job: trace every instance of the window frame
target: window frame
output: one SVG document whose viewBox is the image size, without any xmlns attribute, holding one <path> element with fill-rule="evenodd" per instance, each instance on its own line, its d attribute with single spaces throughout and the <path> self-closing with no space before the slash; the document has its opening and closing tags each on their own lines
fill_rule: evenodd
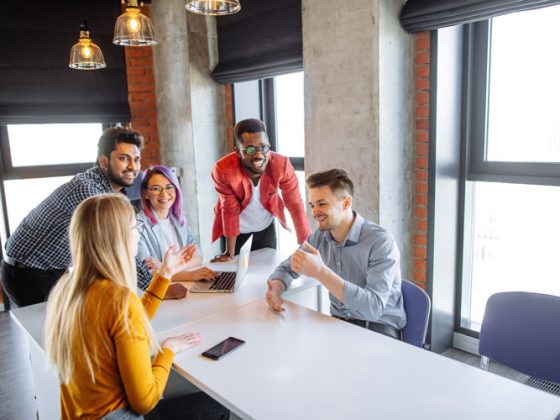
<svg viewBox="0 0 560 420">
<path fill-rule="evenodd" d="M 90 168 L 94 162 L 86 163 L 51 165 L 23 166 L 13 167 L 7 127 L 6 125 L 0 126 L 0 153 L 2 165 L 1 181 L 10 180 L 51 177 L 74 175 Z M 102 129 L 106 129 L 105 124 Z"/>
<path fill-rule="evenodd" d="M 459 241 L 457 245 L 457 271 L 458 281 L 456 293 L 454 332 L 478 338 L 479 332 L 462 326 L 464 305 L 468 305 L 470 300 L 466 294 L 472 287 L 472 267 L 470 263 L 473 249 L 472 240 L 474 196 L 475 186 L 473 182 L 493 182 L 550 186 L 560 186 L 560 163 L 546 162 L 528 162 L 494 161 L 487 159 L 486 153 L 488 141 L 490 67 L 492 19 L 464 25 L 463 43 L 464 47 L 463 80 L 463 116 L 462 129 L 465 140 L 461 159 L 466 168 L 465 175 L 462 179 L 459 208 Z"/>
<path fill-rule="evenodd" d="M 278 149 L 277 127 L 276 106 L 276 84 L 274 78 L 268 78 L 259 80 L 259 88 L 260 100 L 261 116 L 267 127 L 271 147 L 274 151 Z M 288 157 L 295 171 L 304 171 L 305 161 L 305 157 Z"/>
<path fill-rule="evenodd" d="M 467 178 L 470 181 L 498 182 L 556 186 L 560 185 L 560 163 L 546 162 L 527 162 L 493 161 L 487 159 L 486 153 L 488 141 L 490 63 L 490 57 L 492 26 L 491 19 L 480 22 L 469 24 L 466 37 L 467 59 L 467 89 L 466 93 L 470 105 L 468 111 L 470 118 L 467 122 L 470 135 L 467 137 L 470 141 Z"/>
</svg>

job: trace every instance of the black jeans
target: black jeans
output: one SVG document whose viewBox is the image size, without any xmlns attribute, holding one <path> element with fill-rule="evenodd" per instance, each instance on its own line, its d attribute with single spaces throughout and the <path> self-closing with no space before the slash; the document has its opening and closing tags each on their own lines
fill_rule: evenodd
<svg viewBox="0 0 560 420">
<path fill-rule="evenodd" d="M 184 395 L 168 399 L 162 399 L 152 411 L 145 416 L 145 420 L 178 420 L 182 419 L 197 420 L 229 420 L 229 411 L 217 402 L 203 392 L 196 392 L 196 393 Z"/>
<path fill-rule="evenodd" d="M 49 293 L 58 280 L 65 272 L 65 270 L 43 270 L 13 266 L 2 260 L 0 264 L 0 279 L 4 291 L 10 300 L 20 307 L 31 305 L 46 301 Z"/>
<path fill-rule="evenodd" d="M 402 334 L 400 330 L 392 326 L 372 321 L 368 321 L 348 318 L 344 318 L 336 316 L 333 316 L 336 318 L 370 330 L 387 336 L 396 339 L 400 341 L 402 340 Z"/>
<path fill-rule="evenodd" d="M 251 251 L 252 251 L 264 248 L 270 248 L 277 249 L 276 223 L 274 220 L 268 227 L 261 231 L 257 232 L 241 234 L 237 236 L 234 256 L 238 255 L 240 250 L 240 249 L 250 236 L 253 235 L 253 239 L 251 247 Z M 225 236 L 220 237 L 221 251 L 224 252 L 226 248 Z"/>
</svg>

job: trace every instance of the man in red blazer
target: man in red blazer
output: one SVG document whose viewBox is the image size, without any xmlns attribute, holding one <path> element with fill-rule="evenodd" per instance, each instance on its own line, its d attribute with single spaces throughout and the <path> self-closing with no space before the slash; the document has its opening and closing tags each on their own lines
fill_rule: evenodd
<svg viewBox="0 0 560 420">
<path fill-rule="evenodd" d="M 274 219 L 278 219 L 283 227 L 288 229 L 284 212 L 284 206 L 288 209 L 295 226 L 298 243 L 302 243 L 310 235 L 311 231 L 299 189 L 295 172 L 288 158 L 271 151 L 265 124 L 256 118 L 239 121 L 234 128 L 235 150 L 215 163 L 212 175 L 219 198 L 214 210 L 215 214 L 212 236 L 212 241 L 222 237 L 222 254 L 215 257 L 212 262 L 229 261 L 238 251 L 251 234 L 253 235 L 252 250 L 268 247 L 277 248 L 277 242 Z"/>
</svg>

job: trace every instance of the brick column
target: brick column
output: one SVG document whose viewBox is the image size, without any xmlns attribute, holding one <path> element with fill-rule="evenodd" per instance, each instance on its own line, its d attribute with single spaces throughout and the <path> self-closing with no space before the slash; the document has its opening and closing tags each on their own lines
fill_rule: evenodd
<svg viewBox="0 0 560 420">
<path fill-rule="evenodd" d="M 160 163 L 159 137 L 158 133 L 156 95 L 154 73 L 153 52 L 151 47 L 125 47 L 126 66 L 129 96 L 128 96 L 131 113 L 131 120 L 129 126 L 143 134 L 145 143 L 142 153 L 142 167 L 147 168 L 148 166 Z M 142 7 L 142 13 L 148 16 L 150 15 L 150 7 Z"/>
<path fill-rule="evenodd" d="M 430 85 L 429 81 L 430 59 L 430 36 L 428 32 L 414 34 L 415 40 L 415 144 L 415 168 L 414 233 L 414 282 L 425 289 L 426 285 L 427 234 L 428 198 L 428 172 L 429 130 L 429 103 Z"/>
</svg>

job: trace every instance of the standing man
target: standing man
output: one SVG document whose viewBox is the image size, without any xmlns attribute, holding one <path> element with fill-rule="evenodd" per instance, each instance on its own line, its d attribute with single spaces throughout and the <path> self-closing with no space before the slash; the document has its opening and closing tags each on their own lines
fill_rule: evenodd
<svg viewBox="0 0 560 420">
<path fill-rule="evenodd" d="M 219 198 L 215 208 L 212 242 L 222 236 L 222 254 L 215 257 L 211 262 L 221 262 L 230 260 L 239 250 L 249 236 L 253 235 L 252 250 L 268 247 L 277 248 L 277 242 L 274 218 L 278 219 L 283 227 L 288 229 L 284 212 L 284 206 L 288 209 L 295 226 L 298 243 L 302 243 L 311 232 L 300 193 L 295 172 L 288 158 L 271 151 L 265 124 L 256 118 L 239 121 L 234 128 L 235 150 L 215 163 L 212 175 Z"/>
<path fill-rule="evenodd" d="M 318 223 L 318 228 L 300 248 L 289 258 L 278 266 L 268 281 L 267 301 L 271 309 L 279 312 L 284 310 L 281 296 L 282 292 L 288 289 L 292 280 L 302 274 L 316 279 L 329 290 L 331 303 L 330 311 L 332 316 L 400 340 L 401 330 L 406 323 L 401 287 L 400 254 L 393 238 L 387 231 L 352 210 L 353 183 L 344 171 L 338 168 L 310 175 L 307 179 L 307 183 L 313 218 Z"/>
<path fill-rule="evenodd" d="M 74 211 L 80 203 L 89 197 L 105 193 L 124 192 L 123 188 L 131 186 L 140 169 L 140 152 L 143 145 L 143 135 L 131 129 L 119 127 L 106 129 L 99 139 L 97 163 L 93 168 L 76 175 L 73 179 L 59 187 L 28 214 L 6 242 L 6 254 L 0 268 L 2 285 L 8 296 L 17 306 L 25 306 L 45 301 L 51 289 L 71 264 L 71 254 L 69 245 L 68 228 Z M 145 290 L 151 279 L 151 275 L 143 264 L 137 262 L 138 286 Z M 112 232 L 107 232 L 109 238 Z"/>
</svg>

